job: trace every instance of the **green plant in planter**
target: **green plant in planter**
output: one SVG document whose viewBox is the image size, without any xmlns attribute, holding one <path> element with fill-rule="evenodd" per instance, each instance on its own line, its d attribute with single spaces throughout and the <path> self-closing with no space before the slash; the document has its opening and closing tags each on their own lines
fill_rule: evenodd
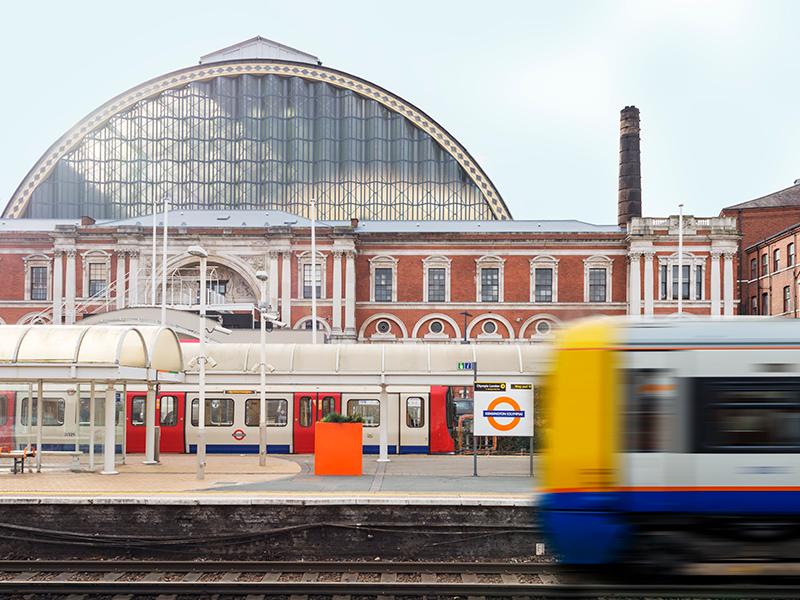
<svg viewBox="0 0 800 600">
<path fill-rule="evenodd" d="M 358 415 L 352 416 L 333 412 L 328 414 L 324 418 L 323 416 L 322 422 L 331 423 L 362 423 L 363 419 Z"/>
</svg>

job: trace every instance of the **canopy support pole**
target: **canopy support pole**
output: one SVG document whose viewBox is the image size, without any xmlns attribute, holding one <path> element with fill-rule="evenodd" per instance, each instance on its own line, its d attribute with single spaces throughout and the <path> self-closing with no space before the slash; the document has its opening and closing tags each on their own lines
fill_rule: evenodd
<svg viewBox="0 0 800 600">
<path fill-rule="evenodd" d="M 32 428 L 33 384 L 29 382 L 28 386 L 26 402 L 27 413 L 26 436 L 26 450 L 30 451 L 31 449 Z"/>
<path fill-rule="evenodd" d="M 81 384 L 77 382 L 76 389 L 76 396 L 77 400 L 74 407 L 75 428 L 76 432 L 75 439 L 74 450 L 76 453 L 80 451 L 80 412 L 81 390 Z"/>
<path fill-rule="evenodd" d="M 37 380 L 37 420 L 36 424 L 37 428 L 36 435 L 36 465 L 37 473 L 41 473 L 42 457 L 42 436 L 43 432 L 42 428 L 43 420 L 43 380 Z"/>
<path fill-rule="evenodd" d="M 379 457 L 376 462 L 390 462 L 388 455 L 388 420 L 389 416 L 387 387 L 385 383 L 380 383 L 380 396 L 379 417 L 380 421 L 379 430 Z"/>
<path fill-rule="evenodd" d="M 127 456 L 127 382 L 123 382 L 122 390 L 121 411 L 120 420 L 122 427 L 122 464 L 125 465 Z"/>
<path fill-rule="evenodd" d="M 148 382 L 145 404 L 145 421 L 146 425 L 145 430 L 146 439 L 145 440 L 145 459 L 142 463 L 148 465 L 159 464 L 155 459 L 155 435 L 156 401 L 155 384 Z"/>
<path fill-rule="evenodd" d="M 115 468 L 115 382 L 108 382 L 106 386 L 105 397 L 105 429 L 104 452 L 104 467 L 100 474 L 107 475 L 113 475 L 118 473 Z"/>
<path fill-rule="evenodd" d="M 94 473 L 95 465 L 95 436 L 96 406 L 96 390 L 95 383 L 93 380 L 90 384 L 90 394 L 89 417 L 90 424 L 89 431 L 89 436 L 90 440 L 89 447 L 89 470 Z"/>
</svg>

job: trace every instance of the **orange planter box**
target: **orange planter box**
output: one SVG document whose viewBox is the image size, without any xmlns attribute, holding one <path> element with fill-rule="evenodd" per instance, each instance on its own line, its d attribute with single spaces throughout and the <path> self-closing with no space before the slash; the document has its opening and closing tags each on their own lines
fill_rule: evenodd
<svg viewBox="0 0 800 600">
<path fill-rule="evenodd" d="M 315 475 L 362 475 L 362 423 L 336 423 L 318 422 L 315 426 Z"/>
</svg>

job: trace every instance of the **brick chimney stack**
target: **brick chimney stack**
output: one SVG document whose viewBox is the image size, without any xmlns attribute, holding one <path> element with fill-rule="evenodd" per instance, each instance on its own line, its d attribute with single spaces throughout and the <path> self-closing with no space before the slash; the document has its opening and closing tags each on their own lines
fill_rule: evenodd
<svg viewBox="0 0 800 600">
<path fill-rule="evenodd" d="M 618 225 L 625 228 L 632 217 L 642 217 L 641 186 L 640 124 L 639 111 L 635 106 L 627 106 L 621 111 L 620 120 L 620 154 L 618 192 Z"/>
</svg>

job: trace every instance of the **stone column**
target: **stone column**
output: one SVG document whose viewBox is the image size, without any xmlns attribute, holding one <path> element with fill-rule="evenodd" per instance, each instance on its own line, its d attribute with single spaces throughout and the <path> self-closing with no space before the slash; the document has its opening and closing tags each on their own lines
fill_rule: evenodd
<svg viewBox="0 0 800 600">
<path fill-rule="evenodd" d="M 654 312 L 654 269 L 653 264 L 655 253 L 653 252 L 646 252 L 643 254 L 644 260 L 644 315 L 652 315 Z"/>
<path fill-rule="evenodd" d="M 63 312 L 62 313 L 63 301 L 63 252 L 60 250 L 54 250 L 52 285 L 52 324 L 62 324 Z"/>
<path fill-rule="evenodd" d="M 344 335 L 356 338 L 356 318 L 355 314 L 356 300 L 355 263 L 355 251 L 349 251 L 344 255 L 346 256 L 345 277 L 346 281 L 345 304 L 345 326 Z"/>
<path fill-rule="evenodd" d="M 288 327 L 292 327 L 291 314 L 291 251 L 282 251 L 281 300 L 281 319 Z"/>
<path fill-rule="evenodd" d="M 720 260 L 721 252 L 712 249 L 711 254 L 710 285 L 710 298 L 711 306 L 710 311 L 712 316 L 719 316 L 720 312 Z"/>
<path fill-rule="evenodd" d="M 638 252 L 631 252 L 629 255 L 629 280 L 628 291 L 629 309 L 628 314 L 633 315 L 639 315 L 641 312 L 641 274 L 640 261 L 642 254 Z"/>
<path fill-rule="evenodd" d="M 128 294 L 128 306 L 134 306 L 138 304 L 138 285 L 139 257 L 139 250 L 135 249 L 129 251 L 129 261 Z"/>
<path fill-rule="evenodd" d="M 76 250 L 73 248 L 66 250 L 65 297 L 66 324 L 74 324 L 76 319 L 75 309 L 76 289 Z"/>
<path fill-rule="evenodd" d="M 724 251 L 724 258 L 723 285 L 723 315 L 733 315 L 734 293 L 733 257 L 736 251 Z"/>
<path fill-rule="evenodd" d="M 271 311 L 277 311 L 278 307 L 278 299 L 279 295 L 278 282 L 279 278 L 278 273 L 278 262 L 279 252 L 270 250 L 268 254 L 269 260 L 269 275 L 268 273 L 269 290 L 268 303 Z"/>
<path fill-rule="evenodd" d="M 124 250 L 116 250 L 116 277 L 115 290 L 116 306 L 117 310 L 123 309 L 125 306 L 125 286 L 126 282 L 125 271 L 125 257 L 127 252 Z"/>
<path fill-rule="evenodd" d="M 341 304 L 342 298 L 342 276 L 341 263 L 342 251 L 335 250 L 333 253 L 333 283 L 332 288 L 333 292 L 332 303 L 332 334 L 342 334 Z"/>
</svg>

